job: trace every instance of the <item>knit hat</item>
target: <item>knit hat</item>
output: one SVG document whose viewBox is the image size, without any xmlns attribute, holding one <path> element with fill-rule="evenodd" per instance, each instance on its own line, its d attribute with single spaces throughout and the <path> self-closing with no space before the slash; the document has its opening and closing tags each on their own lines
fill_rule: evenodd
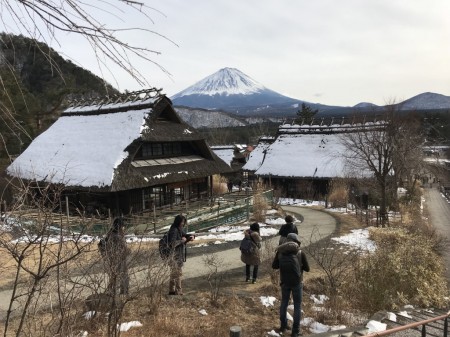
<svg viewBox="0 0 450 337">
<path fill-rule="evenodd" d="M 301 243 L 299 239 L 297 234 L 295 233 L 289 233 L 287 236 L 287 240 L 288 242 L 291 241 L 298 243 L 300 245 Z"/>
<path fill-rule="evenodd" d="M 250 230 L 259 232 L 260 230 L 260 228 L 259 223 L 256 222 L 252 224 L 251 223 Z"/>
<path fill-rule="evenodd" d="M 293 216 L 289 215 L 288 214 L 285 218 L 285 222 L 288 223 L 293 223 L 294 221 L 294 220 Z"/>
</svg>

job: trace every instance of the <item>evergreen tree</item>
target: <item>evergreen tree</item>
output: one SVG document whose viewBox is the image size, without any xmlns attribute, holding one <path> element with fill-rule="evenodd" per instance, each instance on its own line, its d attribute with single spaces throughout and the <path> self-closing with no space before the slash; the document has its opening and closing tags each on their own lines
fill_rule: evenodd
<svg viewBox="0 0 450 337">
<path fill-rule="evenodd" d="M 299 124 L 311 124 L 313 120 L 315 115 L 318 113 L 318 109 L 313 109 L 308 105 L 302 102 L 302 106 L 300 111 L 299 109 L 297 112 L 298 119 L 297 117 L 296 122 Z"/>
</svg>

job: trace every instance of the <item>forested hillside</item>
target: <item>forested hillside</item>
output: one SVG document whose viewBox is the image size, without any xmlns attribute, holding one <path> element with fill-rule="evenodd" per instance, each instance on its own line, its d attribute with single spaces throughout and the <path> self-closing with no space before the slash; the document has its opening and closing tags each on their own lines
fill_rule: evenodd
<svg viewBox="0 0 450 337">
<path fill-rule="evenodd" d="M 0 133 L 1 137 L 0 156 L 3 163 L 8 162 L 10 157 L 18 154 L 39 134 L 58 118 L 68 99 L 101 95 L 118 92 L 110 85 L 105 83 L 101 78 L 63 58 L 47 45 L 25 37 L 0 33 Z"/>
</svg>

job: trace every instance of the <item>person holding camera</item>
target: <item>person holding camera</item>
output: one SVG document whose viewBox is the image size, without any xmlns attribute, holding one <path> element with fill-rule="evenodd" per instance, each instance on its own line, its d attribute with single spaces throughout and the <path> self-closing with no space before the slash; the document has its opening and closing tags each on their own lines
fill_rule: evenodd
<svg viewBox="0 0 450 337">
<path fill-rule="evenodd" d="M 182 275 L 182 269 L 183 265 L 186 260 L 186 243 L 195 239 L 195 235 L 185 233 L 184 228 L 187 223 L 186 217 L 182 215 L 177 215 L 174 220 L 174 221 L 169 230 L 168 235 L 168 240 L 173 252 L 169 261 L 169 266 L 171 270 L 170 274 L 169 289 L 169 295 L 183 295 L 181 283 Z"/>
</svg>

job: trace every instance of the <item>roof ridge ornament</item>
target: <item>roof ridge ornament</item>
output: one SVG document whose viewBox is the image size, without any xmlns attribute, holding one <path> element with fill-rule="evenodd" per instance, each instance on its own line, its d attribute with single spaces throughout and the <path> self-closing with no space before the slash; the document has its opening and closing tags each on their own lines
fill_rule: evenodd
<svg viewBox="0 0 450 337">
<path fill-rule="evenodd" d="M 133 102 L 142 102 L 146 100 L 160 96 L 163 88 L 158 89 L 156 87 L 130 92 L 126 91 L 125 93 L 93 97 L 85 98 L 74 98 L 68 100 L 68 107 L 70 108 L 83 107 L 93 105 L 102 105 L 122 103 Z"/>
<path fill-rule="evenodd" d="M 354 116 L 353 118 L 347 117 L 342 117 L 337 121 L 335 120 L 339 118 L 331 117 L 327 118 L 323 117 L 317 120 L 318 124 L 314 124 L 314 119 L 311 123 L 298 125 L 298 124 L 286 122 L 280 125 L 278 129 L 278 134 L 320 134 L 343 133 L 348 133 L 360 131 L 369 131 L 384 130 L 390 122 L 378 119 L 374 116 L 372 121 L 368 121 L 365 115 L 362 118 L 362 122 L 358 122 Z"/>
</svg>

